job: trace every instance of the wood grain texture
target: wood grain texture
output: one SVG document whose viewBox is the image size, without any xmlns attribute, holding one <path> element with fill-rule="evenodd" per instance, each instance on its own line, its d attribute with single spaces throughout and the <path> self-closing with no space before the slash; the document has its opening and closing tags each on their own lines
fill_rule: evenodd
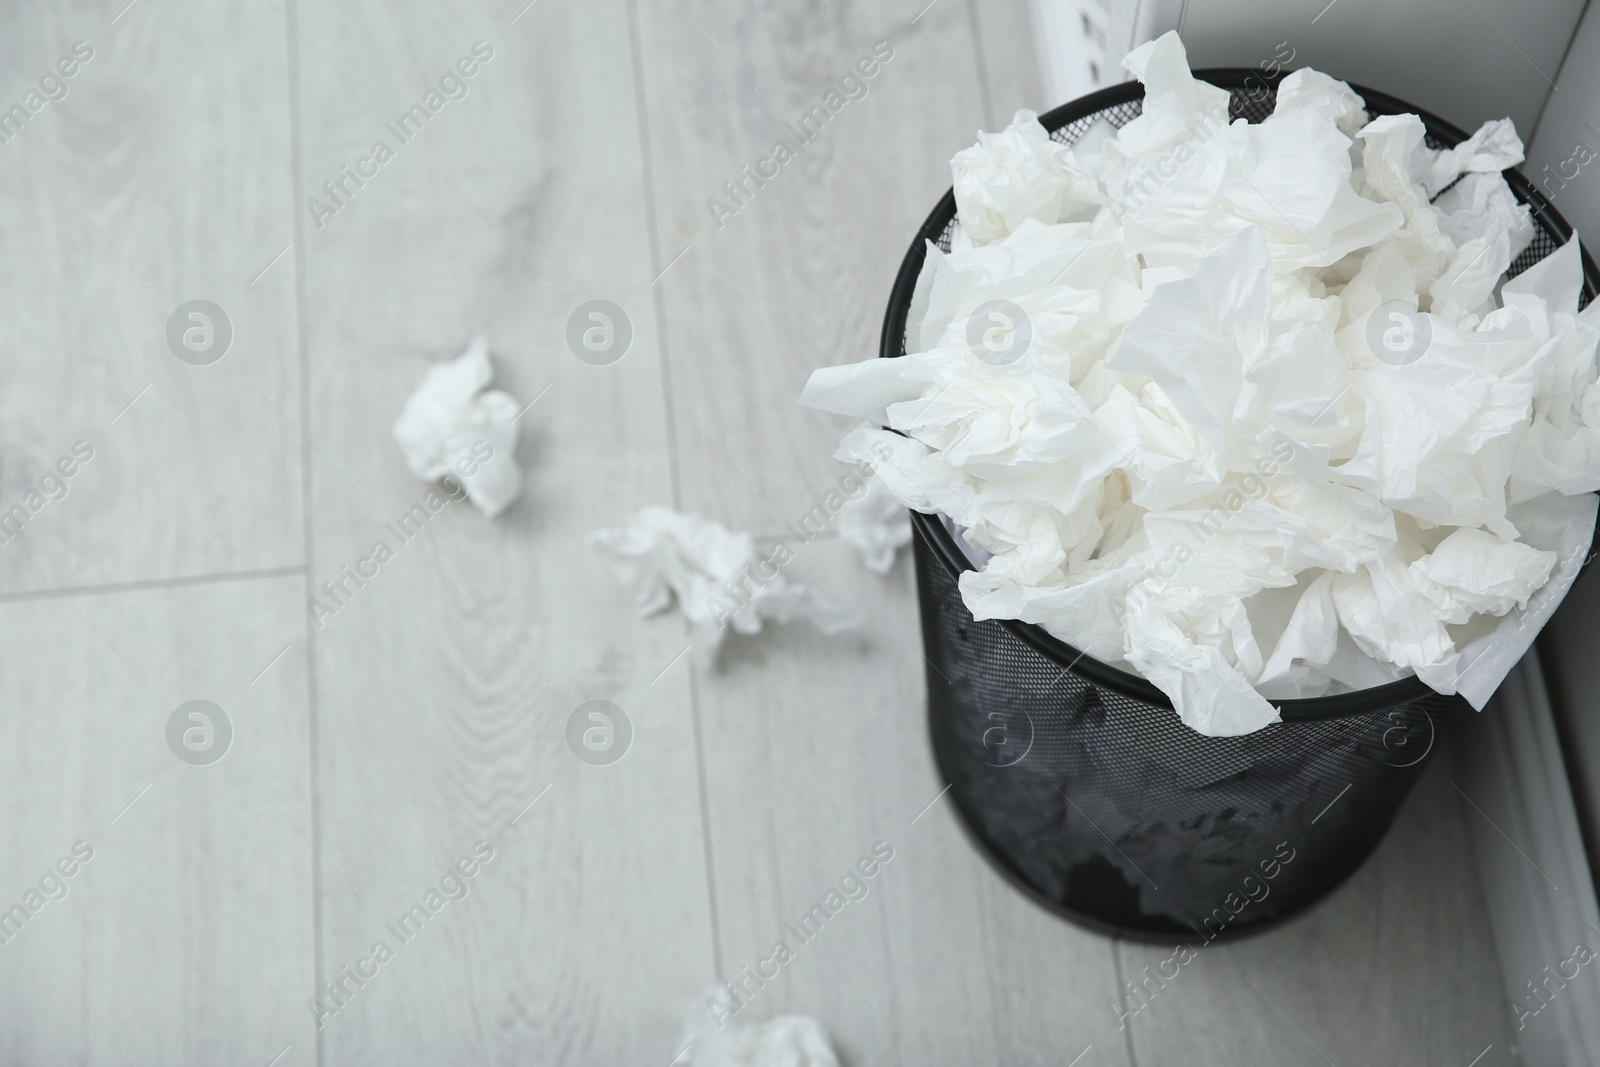
<svg viewBox="0 0 1600 1067">
<path fill-rule="evenodd" d="M 896 270 L 919 223 L 950 184 L 948 160 L 984 124 L 968 13 L 962 4 L 935 3 L 912 25 L 918 5 L 848 4 L 823 8 L 793 0 L 734 9 L 706 2 L 639 0 L 637 10 L 657 212 L 657 239 L 664 256 L 692 249 L 661 281 L 671 393 L 681 417 L 676 426 L 683 507 L 715 514 L 730 525 L 774 534 L 835 479 L 829 458 L 850 421 L 799 408 L 795 400 L 812 368 L 874 356 L 885 303 Z M 894 53 L 868 82 L 864 98 L 847 101 L 803 144 L 789 129 L 883 40 Z M 707 200 L 734 203 L 722 186 L 773 153 L 779 139 L 796 152 L 761 189 L 745 178 L 747 195 L 733 217 L 714 216 Z"/>
<path fill-rule="evenodd" d="M 1447 758 L 1432 764 L 1377 852 L 1346 884 L 1306 915 L 1277 930 L 1233 944 L 1199 945 L 1196 958 L 1131 1017 L 1133 1050 L 1140 1064 L 1207 1063 L 1242 1065 L 1393 1063 L 1402 1064 L 1468 1063 L 1487 1050 L 1478 1064 L 1513 1064 L 1512 1033 L 1466 833 L 1449 779 Z M 1120 950 L 1125 981 L 1171 957 L 1173 949 L 1122 944 Z"/>
<path fill-rule="evenodd" d="M 301 50 L 298 88 L 305 195 L 384 138 L 396 154 L 319 229 L 304 216 L 304 293 L 313 441 L 360 489 L 313 462 L 311 579 L 317 588 L 384 539 L 396 555 L 315 633 L 321 843 L 360 889 L 328 877 L 320 881 L 322 976 L 335 975 L 384 939 L 398 956 L 324 1024 L 323 1063 L 666 1062 L 687 1001 L 713 978 L 710 920 L 687 676 L 680 670 L 654 681 L 685 644 L 676 620 L 637 621 L 606 565 L 581 539 L 644 504 L 671 501 L 645 193 L 628 24 L 624 5 L 539 3 L 513 22 L 519 6 L 300 3 L 298 26 L 333 62 Z M 390 438 L 390 424 L 432 360 L 453 355 L 478 331 L 488 332 L 499 386 L 526 403 L 549 390 L 521 419 L 524 496 L 493 524 L 465 505 L 450 504 L 404 545 L 384 528 L 428 492 L 408 474 Z M 569 713 L 594 697 L 616 701 L 634 723 L 632 750 L 614 766 L 582 765 L 565 740 Z M 611 367 L 581 363 L 565 344 L 567 318 L 582 301 L 612 299 L 632 318 L 632 348 Z M 496 850 L 464 900 L 451 904 L 403 949 L 384 931 L 481 838 Z M 402 146 L 386 129 L 480 41 L 493 51 L 468 82 L 466 98 L 450 101 Z"/>
<path fill-rule="evenodd" d="M 0 664 L 0 804 L 8 815 L 0 827 L 0 900 L 8 910 L 81 840 L 93 856 L 64 882 L 65 897 L 47 904 L 0 948 L 0 995 L 8 1006 L 0 1033 L 0 1062 L 37 1064 L 265 1063 L 292 1044 L 286 1064 L 314 1063 L 314 1032 L 302 1002 L 313 976 L 312 879 L 316 857 L 304 836 L 311 827 L 305 664 L 300 582 L 292 577 L 0 604 L 11 651 Z M 179 704 L 210 699 L 232 721 L 233 741 L 219 762 L 197 767 L 179 761 L 166 743 L 167 721 Z"/>
<path fill-rule="evenodd" d="M 1100 1039 L 1117 988 L 1110 942 L 1057 921 L 1009 889 L 968 843 L 956 823 L 929 756 L 919 627 L 909 555 L 901 559 L 887 581 L 867 572 L 849 546 L 822 539 L 798 550 L 787 576 L 816 583 L 864 616 L 860 635 L 827 639 L 800 623 L 734 641 L 696 687 L 705 722 L 705 762 L 713 839 L 732 862 L 714 867 L 725 977 L 737 983 L 783 940 L 797 953 L 772 985 L 751 996 L 746 1020 L 794 1011 L 826 1019 L 847 1062 L 864 1064 L 979 1063 L 1062 1064 L 1093 1043 L 1099 1063 L 1126 1063 L 1124 1044 Z M 849 903 L 802 947 L 802 917 L 840 886 L 845 874 L 881 840 L 894 850 L 860 901 Z"/>
<path fill-rule="evenodd" d="M 9 110 L 79 41 L 91 55 L 64 84 L 65 98 L 46 104 L 0 147 L 0 215 L 8 237 L 0 253 L 0 426 L 0 513 L 22 504 L 78 440 L 95 455 L 66 482 L 65 496 L 28 515 L 22 534 L 0 549 L 0 591 L 36 590 L 298 566 L 303 558 L 292 269 L 283 262 L 257 277 L 291 239 L 286 23 L 270 4 L 223 5 L 183 0 L 134 6 L 112 22 L 119 5 L 10 5 L 0 21 L 1 103 Z M 179 304 L 198 297 L 221 305 L 232 324 L 232 344 L 219 363 L 197 367 L 177 360 L 167 343 L 167 321 Z"/>
</svg>

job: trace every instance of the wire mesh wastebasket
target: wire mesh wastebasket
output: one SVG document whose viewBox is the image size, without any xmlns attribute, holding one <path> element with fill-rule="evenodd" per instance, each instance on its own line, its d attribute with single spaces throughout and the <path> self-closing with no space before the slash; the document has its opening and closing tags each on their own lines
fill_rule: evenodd
<svg viewBox="0 0 1600 1067">
<path fill-rule="evenodd" d="M 1438 695 L 1414 678 L 1347 694 L 1281 702 L 1281 722 L 1240 737 L 1204 737 L 1181 724 L 1168 699 L 1149 682 L 1083 654 L 1033 624 L 974 620 L 960 598 L 956 580 L 972 565 L 940 517 L 914 514 L 916 568 L 925 651 L 932 749 L 956 811 L 978 848 L 1016 886 L 1049 910 L 1091 928 L 1141 939 L 1229 937 L 1259 929 L 1318 902 L 1358 868 L 1378 845 L 1452 720 L 1472 710 L 1462 699 Z M 956 205 L 948 192 L 918 232 L 895 280 L 879 352 L 886 359 L 904 355 L 908 308 L 929 240 L 947 250 Z M 1141 112 L 1143 88 L 1135 81 L 1094 93 L 1048 113 L 1040 120 L 1057 141 L 1071 144 L 1101 117 L 1120 127 Z M 1196 75 L 1231 92 L 1231 116 L 1257 122 L 1272 112 L 1278 78 L 1253 70 L 1208 70 Z M 1537 236 L 1508 272 L 1515 275 L 1566 242 L 1573 230 L 1525 178 L 1506 172 L 1513 193 L 1533 209 Z M 1355 86 L 1371 114 L 1417 113 L 1434 148 L 1464 140 L 1464 132 L 1395 98 Z M 1600 275 L 1585 252 L 1583 301 L 1595 296 Z"/>
</svg>

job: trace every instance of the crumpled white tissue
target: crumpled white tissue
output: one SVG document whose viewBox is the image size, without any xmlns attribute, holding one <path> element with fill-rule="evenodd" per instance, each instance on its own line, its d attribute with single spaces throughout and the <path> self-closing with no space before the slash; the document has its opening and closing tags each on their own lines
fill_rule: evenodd
<svg viewBox="0 0 1600 1067">
<path fill-rule="evenodd" d="M 490 518 L 502 513 L 522 490 L 522 473 L 514 457 L 518 434 L 516 400 L 503 391 L 487 389 L 494 376 L 486 338 L 479 335 L 460 356 L 434 364 L 404 406 L 392 432 L 413 475 L 428 482 L 448 476 L 459 480 L 471 502 Z"/>
<path fill-rule="evenodd" d="M 1356 574 L 1340 574 L 1335 578 L 1333 594 L 1341 624 L 1362 650 L 1374 658 L 1414 671 L 1419 678 L 1441 692 L 1455 692 L 1459 657 L 1450 634 L 1429 601 L 1419 594 L 1412 574 L 1397 549 L 1364 564 Z"/>
<path fill-rule="evenodd" d="M 1345 83 L 1310 68 L 1302 68 L 1285 76 L 1278 84 L 1275 100 L 1275 112 L 1281 113 L 1298 110 L 1319 110 L 1334 120 L 1339 132 L 1352 139 L 1368 121 L 1363 100 Z"/>
<path fill-rule="evenodd" d="M 998 133 L 979 132 L 978 144 L 957 153 L 951 161 L 954 194 L 960 207 L 966 235 L 978 246 L 1004 238 L 1029 217 L 1055 222 L 1062 218 L 1063 207 L 1088 199 L 1089 205 L 1102 201 L 1094 181 L 1078 164 L 1071 149 L 1050 139 L 1032 111 L 1018 110 L 1010 127 Z"/>
<path fill-rule="evenodd" d="M 1393 233 L 1402 223 L 1402 212 L 1397 206 L 1364 198 L 1351 184 L 1350 139 L 1342 133 L 1326 108 L 1277 110 L 1258 125 L 1240 121 L 1180 146 L 1190 155 L 1170 180 L 1130 182 L 1125 204 L 1132 209 L 1123 219 L 1123 247 L 1128 256 L 1140 255 L 1149 266 L 1174 266 L 1190 271 L 1197 259 L 1217 253 L 1225 241 L 1249 227 L 1259 228 L 1271 249 L 1274 270 L 1285 273 L 1304 267 L 1328 267 Z"/>
<path fill-rule="evenodd" d="M 1525 609 L 1508 612 L 1503 623 L 1463 645 L 1456 690 L 1475 708 L 1482 710 L 1499 685 L 1527 652 L 1537 635 L 1561 603 L 1591 553 L 1600 499 L 1592 491 L 1571 495 L 1550 493 L 1511 507 L 1510 516 L 1526 544 L 1541 551 L 1554 553 L 1556 560 L 1550 579 L 1531 596 Z"/>
<path fill-rule="evenodd" d="M 1441 150 L 1432 159 L 1425 173 L 1424 185 L 1431 199 L 1464 173 L 1497 173 L 1522 163 L 1525 157 L 1522 143 L 1510 118 L 1487 121 L 1466 140 L 1451 148 Z"/>
<path fill-rule="evenodd" d="M 1463 527 L 1451 532 L 1430 554 L 1410 564 L 1412 584 L 1446 624 L 1463 624 L 1479 613 L 1499 617 L 1516 608 L 1525 608 L 1531 596 L 1549 580 L 1557 558 L 1554 552 L 1544 552 L 1515 541 L 1503 542 L 1483 530 Z"/>
<path fill-rule="evenodd" d="M 1307 69 L 1280 81 L 1273 113 L 1259 124 L 1228 120 L 1228 93 L 1193 78 L 1175 33 L 1132 51 L 1125 64 L 1146 85 L 1142 114 L 1119 128 L 1096 122 L 1070 149 L 1052 141 L 1029 112 L 958 156 L 955 163 L 957 224 L 948 253 L 931 244 L 908 311 L 905 356 L 817 370 L 801 403 L 873 421 L 843 439 L 837 458 L 876 464 L 875 481 L 911 510 L 940 515 L 972 562 L 958 586 L 972 617 L 1030 622 L 1098 660 L 1141 673 L 1170 697 L 1181 720 L 1207 735 L 1247 734 L 1280 718 L 1276 702 L 1360 690 L 1410 675 L 1481 708 L 1569 588 L 1594 537 L 1600 474 L 1600 301 L 1579 313 L 1583 273 L 1576 239 L 1509 282 L 1505 272 L 1536 234 L 1532 218 L 1499 173 L 1522 159 L 1522 145 L 1508 119 L 1490 122 L 1453 150 L 1431 149 L 1417 115 L 1370 116 L 1348 85 Z"/>
<path fill-rule="evenodd" d="M 1256 688 L 1261 695 L 1269 700 L 1296 699 L 1323 695 L 1337 674 L 1331 667 L 1338 653 L 1339 621 L 1333 590 L 1336 572 L 1324 571 L 1313 580 L 1301 594 L 1270 657 L 1264 666 Z"/>
<path fill-rule="evenodd" d="M 910 542 L 912 535 L 909 513 L 891 491 L 875 478 L 868 478 L 861 495 L 847 500 L 836 517 L 836 529 L 841 540 L 856 549 L 868 569 L 879 575 L 887 575 L 892 568 L 898 549 Z"/>
<path fill-rule="evenodd" d="M 804 618 L 828 636 L 858 626 L 861 618 L 810 587 L 790 580 L 780 570 L 793 555 L 784 544 L 766 555 L 759 552 L 755 538 L 747 532 L 732 532 L 713 520 L 661 506 L 649 506 L 631 515 L 625 526 L 599 529 L 586 536 L 586 543 L 605 554 L 639 616 L 646 617 L 667 609 L 675 602 L 690 624 L 697 662 L 711 664 L 730 627 L 741 634 L 757 634 L 766 620 L 782 623 Z"/>
<path fill-rule="evenodd" d="M 1146 582 L 1134 587 L 1128 596 L 1124 623 L 1127 635 L 1126 660 L 1185 709 L 1185 720 L 1192 729 L 1213 736 L 1232 736 L 1251 732 L 1279 719 L 1276 711 L 1248 680 L 1260 675 L 1263 664 L 1243 602 L 1237 596 L 1160 582 Z"/>
<path fill-rule="evenodd" d="M 711 1014 L 702 1003 L 695 1003 L 688 1010 L 681 1046 L 686 1046 L 668 1067 L 840 1067 L 825 1028 L 819 1021 L 809 1016 L 785 1015 L 760 1023 L 715 1025 Z M 707 1001 L 728 996 L 723 987 L 712 987 L 704 996 Z"/>
</svg>

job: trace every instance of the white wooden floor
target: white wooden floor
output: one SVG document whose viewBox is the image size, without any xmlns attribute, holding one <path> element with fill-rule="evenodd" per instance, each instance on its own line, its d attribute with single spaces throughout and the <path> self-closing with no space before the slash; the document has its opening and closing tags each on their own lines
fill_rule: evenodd
<svg viewBox="0 0 1600 1067">
<path fill-rule="evenodd" d="M 1079 932 L 1022 901 L 970 850 L 941 801 L 928 755 L 910 561 L 881 581 L 827 540 L 804 550 L 792 572 L 868 609 L 861 637 L 830 641 L 799 627 L 734 642 L 717 671 L 691 670 L 676 617 L 639 621 L 582 535 L 646 503 L 669 503 L 767 534 L 799 516 L 839 475 L 828 456 L 843 426 L 793 403 L 810 368 L 869 356 L 906 237 L 946 185 L 950 154 L 1037 97 L 1024 5 L 1006 0 L 719 4 L 706 0 L 84 0 L 63 6 L 36 0 L 0 9 L 0 108 L 10 108 L 82 40 L 93 54 L 0 150 L 0 508 L 51 496 L 0 554 L 0 907 L 52 895 L 0 949 L 0 1062 L 8 1064 L 660 1064 L 674 1056 L 683 1010 L 706 986 L 764 955 L 781 930 L 880 839 L 895 851 L 870 891 L 760 993 L 746 1018 L 797 1010 L 824 1018 L 852 1067 L 927 1064 L 1504 1064 L 1512 1036 L 1456 796 L 1438 767 L 1378 856 L 1320 910 L 1276 934 L 1207 951 L 1122 1032 L 1113 1010 L 1122 978 L 1168 954 Z M 424 495 L 389 439 L 389 426 L 425 367 L 487 330 L 502 385 L 524 401 L 524 498 L 497 524 L 453 504 L 403 547 L 384 528 Z M 829 126 L 719 230 L 705 204 L 880 39 L 895 55 Z M 581 764 L 564 741 L 569 713 L 592 697 L 616 701 L 635 727 L 628 756 L 610 767 Z M 563 340 L 572 309 L 601 297 L 626 309 L 634 340 L 616 365 L 582 364 Z M 209 367 L 175 359 L 164 332 L 174 308 L 213 300 L 232 322 L 231 349 Z M 168 717 L 192 698 L 220 705 L 234 733 L 219 763 L 189 766 L 168 749 Z M 481 40 L 493 51 L 420 133 L 402 145 L 387 128 Z M 388 929 L 482 840 L 494 855 L 412 941 Z M 397 556 L 318 629 L 305 601 L 382 538 Z M 380 141 L 395 153 L 319 227 L 304 203 Z M 307 1001 L 382 940 L 396 950 L 319 1028 Z M 93 454 L 65 482 L 40 481 L 80 440 Z M 79 841 L 93 854 L 65 879 L 50 874 Z"/>
</svg>

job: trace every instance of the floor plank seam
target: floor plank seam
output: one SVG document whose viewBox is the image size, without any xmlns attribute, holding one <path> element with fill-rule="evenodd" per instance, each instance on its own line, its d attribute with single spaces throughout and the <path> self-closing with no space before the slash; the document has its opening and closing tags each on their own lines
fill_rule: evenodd
<svg viewBox="0 0 1600 1067">
<path fill-rule="evenodd" d="M 645 84 L 638 21 L 638 0 L 630 0 L 627 7 L 628 29 L 636 105 L 636 125 L 639 133 L 643 202 L 651 273 L 650 297 L 656 311 L 656 331 L 668 464 L 673 506 L 681 510 L 683 504 L 669 362 L 665 302 L 657 285 L 666 271 L 657 269 L 661 258 L 657 230 L 657 217 L 654 190 L 655 177 L 649 131 L 649 113 L 644 91 Z M 723 956 L 711 832 L 709 798 L 702 737 L 699 690 L 692 670 L 689 679 L 689 697 L 701 820 L 706 841 L 703 849 L 714 977 L 720 982 L 724 976 Z"/>
<path fill-rule="evenodd" d="M 632 66 L 635 86 L 636 118 L 639 134 L 646 234 L 652 274 L 658 282 L 664 271 L 657 273 L 661 255 L 657 233 L 657 216 L 654 192 L 654 172 L 649 133 L 647 102 L 644 96 L 644 73 L 638 34 L 637 0 L 630 0 L 628 11 Z M 669 472 L 674 507 L 681 510 L 683 504 L 679 470 L 679 464 L 667 335 L 665 302 L 654 280 L 650 287 L 650 298 L 656 311 L 656 334 Z"/>
<path fill-rule="evenodd" d="M 1116 985 L 1116 1002 L 1120 1010 L 1120 1016 L 1124 1021 L 1122 1028 L 1129 1067 L 1137 1067 L 1137 1060 L 1134 1045 L 1133 1027 L 1127 1023 L 1129 1019 L 1126 992 L 1123 976 L 1122 953 L 1124 944 L 1121 938 L 1112 937 L 1112 952 Z"/>
<path fill-rule="evenodd" d="M 187 587 L 192 586 L 272 579 L 307 575 L 308 567 L 296 566 L 245 571 L 229 572 L 78 586 L 64 586 L 41 590 L 24 590 L 0 594 L 0 604 L 53 599 L 59 594 L 90 596 Z"/>
<path fill-rule="evenodd" d="M 292 232 L 294 241 L 293 265 L 295 272 L 292 298 L 299 371 L 300 421 L 305 430 L 301 446 L 303 575 L 308 601 L 313 592 L 313 527 L 312 464 L 310 440 L 312 414 L 308 328 L 305 306 L 306 283 L 305 223 L 298 206 L 304 201 L 299 49 L 295 34 L 299 0 L 286 0 L 285 26 Z M 307 613 L 303 617 L 306 653 L 307 761 L 311 843 L 314 855 L 311 861 L 312 972 L 313 992 L 320 990 L 324 966 L 321 866 L 316 857 L 320 855 L 321 829 L 319 787 L 316 632 Z M 324 1032 L 319 1025 L 314 1036 L 314 1061 L 319 1067 L 325 1060 Z"/>
</svg>

